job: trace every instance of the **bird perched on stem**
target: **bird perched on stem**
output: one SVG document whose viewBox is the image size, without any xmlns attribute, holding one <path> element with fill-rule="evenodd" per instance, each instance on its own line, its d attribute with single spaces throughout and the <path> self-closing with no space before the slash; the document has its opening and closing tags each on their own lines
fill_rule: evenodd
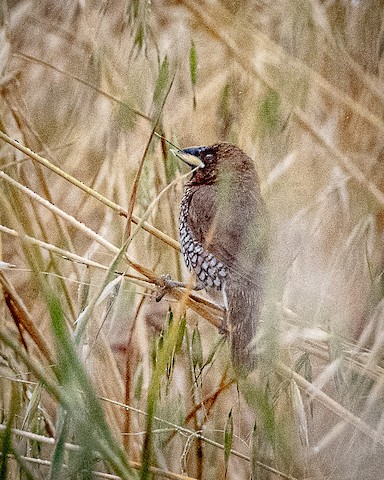
<svg viewBox="0 0 384 480">
<path fill-rule="evenodd" d="M 197 282 L 196 288 L 215 289 L 222 291 L 226 311 L 225 326 L 229 331 L 233 366 L 238 375 L 244 376 L 256 367 L 256 354 L 253 341 L 260 316 L 262 288 L 267 248 L 267 218 L 264 203 L 261 197 L 259 183 L 254 163 L 239 147 L 228 143 L 219 143 L 214 145 L 187 148 L 182 150 L 172 150 L 176 156 L 194 168 L 190 181 L 186 184 L 185 191 L 180 207 L 179 228 L 182 251 L 186 265 L 196 274 Z"/>
</svg>

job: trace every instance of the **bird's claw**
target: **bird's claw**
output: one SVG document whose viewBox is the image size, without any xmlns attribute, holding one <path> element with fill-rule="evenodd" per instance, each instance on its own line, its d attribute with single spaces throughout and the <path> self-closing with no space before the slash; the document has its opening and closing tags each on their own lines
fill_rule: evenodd
<svg viewBox="0 0 384 480">
<path fill-rule="evenodd" d="M 167 292 L 173 288 L 183 286 L 185 285 L 180 282 L 179 282 L 172 280 L 172 278 L 169 274 L 166 274 L 159 276 L 156 282 L 160 289 L 156 296 L 156 302 L 160 302 Z"/>
</svg>

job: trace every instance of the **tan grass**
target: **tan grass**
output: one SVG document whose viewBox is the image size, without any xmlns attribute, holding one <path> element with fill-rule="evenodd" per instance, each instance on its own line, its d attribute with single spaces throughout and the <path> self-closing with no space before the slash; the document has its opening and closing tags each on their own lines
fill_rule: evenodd
<svg viewBox="0 0 384 480">
<path fill-rule="evenodd" d="M 382 5 L 378 2 L 321 2 L 317 0 L 160 2 L 57 2 L 24 0 L 3 5 L 4 20 L 0 28 L 0 275 L 5 300 L 0 303 L 0 433 L 3 440 L 9 431 L 15 451 L 0 450 L 10 456 L 8 478 L 20 478 L 19 462 L 46 476 L 60 465 L 48 444 L 37 454 L 34 445 L 54 442 L 51 435 L 77 447 L 76 422 L 65 437 L 60 437 L 62 407 L 69 404 L 56 369 L 61 362 L 49 308 L 49 294 L 58 299 L 77 352 L 103 406 L 107 423 L 135 469 L 141 469 L 145 442 L 155 478 L 225 478 L 258 478 L 323 479 L 379 479 L 383 469 L 383 278 L 383 114 Z M 178 207 L 187 173 L 171 158 L 165 138 L 180 147 L 226 140 L 237 143 L 255 159 L 271 220 L 271 265 L 262 325 L 256 339 L 261 365 L 245 382 L 235 382 L 226 345 L 217 332 L 223 313 L 221 305 L 188 289 L 174 289 L 158 304 L 155 300 L 162 273 L 187 282 L 192 281 L 181 260 L 177 232 Z M 129 478 L 117 451 L 103 442 L 98 446 L 112 463 L 96 465 L 100 478 Z M 186 310 L 187 326 L 181 347 L 171 343 L 168 306 L 177 322 Z M 233 411 L 233 444 L 226 470 L 224 433 L 229 412 Z M 192 84 L 189 60 L 192 41 L 197 55 L 196 83 Z M 145 430 L 152 407 L 155 411 L 150 435 Z M 11 401 L 17 385 L 22 402 Z M 148 392 L 158 392 L 154 405 L 149 402 Z M 93 450 L 83 436 L 82 452 Z M 68 453 L 62 463 L 71 467 L 73 459 Z M 155 357 L 164 367 L 160 373 L 156 368 Z"/>
</svg>

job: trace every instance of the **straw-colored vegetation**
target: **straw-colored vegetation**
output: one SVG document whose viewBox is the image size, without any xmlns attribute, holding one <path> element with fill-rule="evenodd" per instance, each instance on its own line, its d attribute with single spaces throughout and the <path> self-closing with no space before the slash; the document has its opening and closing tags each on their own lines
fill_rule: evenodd
<svg viewBox="0 0 384 480">
<path fill-rule="evenodd" d="M 382 479 L 384 466 L 383 269 L 384 145 L 384 95 L 383 86 L 384 4 L 378 0 L 280 0 L 273 2 L 251 0 L 99 1 L 22 0 L 1 2 L 0 55 L 0 283 L 0 479 L 166 478 L 171 479 Z M 218 330 L 223 309 L 210 298 L 178 288 L 156 303 L 162 273 L 188 281 L 177 243 L 178 206 L 188 171 L 170 155 L 167 140 L 180 147 L 214 143 L 220 139 L 238 144 L 255 160 L 271 221 L 270 269 L 262 323 L 256 341 L 261 360 L 258 369 L 245 380 L 235 380 L 227 343 Z"/>
</svg>

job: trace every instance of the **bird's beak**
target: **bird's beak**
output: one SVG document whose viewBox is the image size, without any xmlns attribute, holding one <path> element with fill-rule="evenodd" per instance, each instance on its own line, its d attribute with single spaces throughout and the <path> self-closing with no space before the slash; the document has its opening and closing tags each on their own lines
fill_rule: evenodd
<svg viewBox="0 0 384 480">
<path fill-rule="evenodd" d="M 175 149 L 171 149 L 172 154 L 176 157 L 180 159 L 187 164 L 192 167 L 197 167 L 202 168 L 205 166 L 204 164 L 198 156 L 192 154 L 182 150 Z"/>
</svg>

